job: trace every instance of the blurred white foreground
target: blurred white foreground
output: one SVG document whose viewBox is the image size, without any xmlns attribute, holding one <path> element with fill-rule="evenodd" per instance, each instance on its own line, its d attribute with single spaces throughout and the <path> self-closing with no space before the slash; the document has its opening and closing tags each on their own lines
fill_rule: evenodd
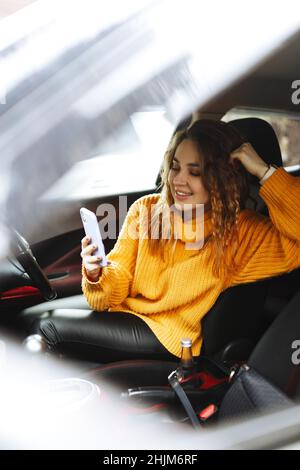
<svg viewBox="0 0 300 470">
<path fill-rule="evenodd" d="M 11 341 L 0 341 L 0 372 L 1 376 L 0 405 L 1 426 L 0 431 L 0 449 L 23 449 L 30 450 L 41 449 L 134 450 L 145 449 L 149 450 L 162 449 L 180 450 L 227 449 L 266 449 L 290 447 L 300 449 L 300 406 L 274 413 L 223 426 L 195 431 L 187 425 L 171 423 L 166 414 L 129 415 L 115 390 L 106 384 L 104 394 L 101 386 L 83 378 L 83 373 L 67 363 L 62 363 L 44 356 L 31 356 Z"/>
</svg>

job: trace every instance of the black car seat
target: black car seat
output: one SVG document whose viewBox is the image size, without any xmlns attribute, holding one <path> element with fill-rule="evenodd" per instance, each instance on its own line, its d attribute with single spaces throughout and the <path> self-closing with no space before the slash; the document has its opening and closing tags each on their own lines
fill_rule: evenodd
<svg viewBox="0 0 300 470">
<path fill-rule="evenodd" d="M 268 325 L 264 312 L 264 306 L 269 287 L 268 280 L 236 286 L 228 289 L 221 294 L 214 305 L 202 320 L 203 342 L 202 354 L 224 361 L 239 361 L 247 359 L 256 342 Z M 266 163 L 282 166 L 282 157 L 277 137 L 271 125 L 267 122 L 258 118 L 247 118 L 229 121 L 254 148 Z M 268 211 L 263 199 L 259 195 L 259 180 L 248 173 L 249 183 L 249 196 L 246 206 L 266 215 Z"/>
<path fill-rule="evenodd" d="M 235 418 L 244 414 L 263 412 L 280 407 L 290 406 L 300 398 L 300 289 L 268 329 L 256 346 L 243 369 L 242 375 L 237 374 L 225 396 L 220 407 L 219 419 Z"/>
</svg>

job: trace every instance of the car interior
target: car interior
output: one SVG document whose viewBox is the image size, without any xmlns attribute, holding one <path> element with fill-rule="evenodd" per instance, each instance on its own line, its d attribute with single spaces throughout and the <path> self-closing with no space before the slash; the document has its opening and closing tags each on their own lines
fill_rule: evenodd
<svg viewBox="0 0 300 470">
<path fill-rule="evenodd" d="M 183 387 L 199 422 L 204 423 L 239 415 L 246 412 L 263 411 L 271 407 L 290 406 L 300 393 L 298 368 L 290 360 L 292 342 L 300 332 L 300 268 L 285 274 L 246 285 L 238 286 L 225 290 L 203 320 L 203 347 L 196 366 L 196 386 L 194 377 Z M 80 222 L 78 208 L 66 202 L 61 214 L 62 226 L 47 238 L 29 243 L 17 229 L 11 228 L 11 254 L 0 262 L 0 291 L 1 329 L 15 335 L 20 344 L 38 333 L 36 329 L 37 319 L 59 316 L 67 322 L 80 318 L 87 322 L 98 312 L 92 312 L 81 291 L 81 273 L 80 242 L 84 235 Z M 300 36 L 297 35 L 260 66 L 205 104 L 204 108 L 198 109 L 184 123 L 203 115 L 215 119 L 226 119 L 226 113 L 238 108 L 241 117 L 229 120 L 242 133 L 265 161 L 280 166 L 285 165 L 279 142 L 274 127 L 262 116 L 274 113 L 300 121 L 300 105 L 295 105 L 291 99 L 291 84 L 297 78 L 298 66 L 296 58 L 300 56 Z M 178 364 L 172 362 L 135 360 L 109 364 L 96 363 L 90 359 L 88 349 L 73 346 L 64 350 L 60 360 L 73 359 L 81 368 L 83 376 L 101 384 L 104 379 L 116 385 L 124 400 L 140 407 L 141 412 L 145 411 L 145 404 L 159 404 L 168 409 L 174 421 L 187 422 L 193 421 L 177 393 L 167 379 Z M 259 182 L 249 176 L 250 194 L 247 206 L 267 216 L 267 208 L 258 194 Z M 81 201 L 82 205 L 95 212 L 100 202 L 108 202 L 118 209 L 118 195 L 100 199 L 94 198 Z M 129 205 L 141 196 L 158 190 L 159 177 L 153 189 L 127 194 Z M 286 168 L 293 175 L 300 176 L 300 152 L 297 164 Z M 116 240 L 108 239 L 104 241 L 107 254 L 112 248 Z M 50 215 L 57 209 L 55 205 L 47 208 Z M 213 405 L 213 411 L 207 411 Z"/>
</svg>

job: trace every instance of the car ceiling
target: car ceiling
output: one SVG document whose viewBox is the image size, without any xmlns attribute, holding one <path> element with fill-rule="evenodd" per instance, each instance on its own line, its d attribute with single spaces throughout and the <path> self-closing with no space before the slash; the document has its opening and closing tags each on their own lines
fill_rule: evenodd
<svg viewBox="0 0 300 470">
<path fill-rule="evenodd" d="M 238 106 L 240 107 L 261 108 L 284 111 L 291 113 L 299 114 L 300 110 L 300 105 L 296 106 L 291 100 L 292 90 L 291 85 L 294 80 L 300 79 L 300 31 L 278 49 L 278 50 L 245 76 L 211 100 L 201 111 L 216 115 L 217 113 L 221 116 L 231 109 Z"/>
<path fill-rule="evenodd" d="M 300 68 L 300 34 L 296 34 L 288 43 L 284 45 L 278 53 L 273 56 L 262 65 L 257 71 L 255 75 L 259 77 L 271 77 L 275 79 L 285 80 L 287 79 L 291 81 L 299 78 Z"/>
</svg>

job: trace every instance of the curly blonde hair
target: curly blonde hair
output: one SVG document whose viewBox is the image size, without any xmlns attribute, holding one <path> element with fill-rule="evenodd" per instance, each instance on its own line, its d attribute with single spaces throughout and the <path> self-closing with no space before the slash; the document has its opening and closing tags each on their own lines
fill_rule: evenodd
<svg viewBox="0 0 300 470">
<path fill-rule="evenodd" d="M 169 174 L 177 148 L 183 140 L 188 139 L 194 142 L 198 148 L 199 152 L 204 158 L 199 160 L 201 177 L 202 182 L 210 197 L 212 232 L 212 240 L 215 245 L 215 257 L 213 270 L 215 275 L 222 276 L 223 270 L 229 271 L 234 269 L 233 258 L 228 258 L 229 252 L 226 247 L 237 245 L 237 227 L 238 215 L 245 205 L 249 190 L 248 185 L 247 172 L 239 162 L 229 163 L 230 154 L 246 141 L 234 127 L 225 122 L 202 119 L 194 123 L 190 128 L 186 128 L 175 133 L 172 138 L 165 154 L 161 175 L 161 196 L 155 217 L 152 221 L 161 227 L 163 207 L 167 206 L 171 207 L 174 202 L 168 180 Z M 159 248 L 162 254 L 166 243 L 160 236 L 157 240 L 151 240 L 151 246 L 153 254 Z"/>
</svg>

